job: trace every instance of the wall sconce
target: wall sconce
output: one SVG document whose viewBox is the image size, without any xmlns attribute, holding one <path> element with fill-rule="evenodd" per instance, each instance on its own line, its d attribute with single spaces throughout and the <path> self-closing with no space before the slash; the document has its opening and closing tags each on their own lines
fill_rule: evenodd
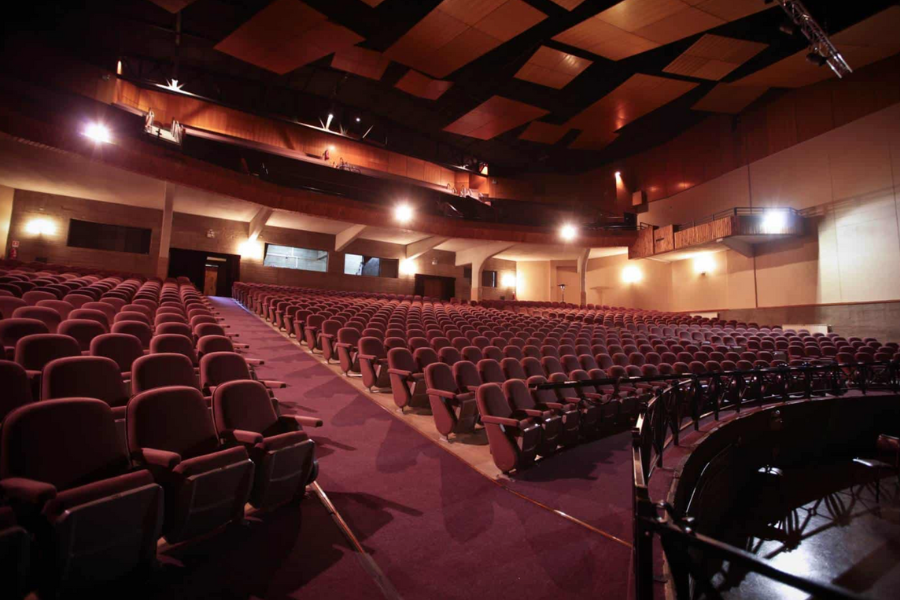
<svg viewBox="0 0 900 600">
<path fill-rule="evenodd" d="M 238 245 L 238 252 L 242 258 L 261 260 L 263 257 L 264 252 L 262 243 L 255 240 L 250 240 L 248 239 Z"/>
<path fill-rule="evenodd" d="M 399 266 L 401 274 L 408 275 L 415 275 L 417 270 L 415 261 L 411 259 L 402 259 Z"/>
<path fill-rule="evenodd" d="M 637 266 L 631 265 L 625 267 L 622 272 L 622 279 L 624 283 L 631 284 L 640 282 L 643 278 L 643 273 Z"/>
<path fill-rule="evenodd" d="M 716 264 L 712 254 L 701 254 L 693 258 L 693 264 L 695 273 L 701 276 L 704 276 L 714 271 Z"/>
<path fill-rule="evenodd" d="M 501 283 L 502 287 L 509 288 L 515 288 L 517 284 L 517 278 L 516 274 L 510 273 L 504 273 L 501 279 Z"/>
<path fill-rule="evenodd" d="M 54 235 L 57 229 L 55 223 L 49 219 L 41 218 L 36 218 L 31 220 L 26 224 L 25 229 L 26 233 L 37 236 L 50 235 Z"/>
</svg>

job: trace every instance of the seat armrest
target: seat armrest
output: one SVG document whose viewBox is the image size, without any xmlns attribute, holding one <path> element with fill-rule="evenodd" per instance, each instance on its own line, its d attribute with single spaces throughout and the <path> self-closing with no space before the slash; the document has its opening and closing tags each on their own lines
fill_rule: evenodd
<svg viewBox="0 0 900 600">
<path fill-rule="evenodd" d="M 220 436 L 224 442 L 235 442 L 246 445 L 254 445 L 262 442 L 264 438 L 260 433 L 244 430 L 235 429 L 233 430 L 226 430 L 221 432 Z"/>
<path fill-rule="evenodd" d="M 564 410 L 567 408 L 563 404 L 555 402 L 547 402 L 537 405 L 542 408 L 545 407 L 549 410 Z"/>
<path fill-rule="evenodd" d="M 475 392 L 467 392 L 465 393 L 455 394 L 454 397 L 457 401 L 461 402 L 474 401 L 475 399 Z"/>
<path fill-rule="evenodd" d="M 430 395 L 437 396 L 443 398 L 452 400 L 457 398 L 458 394 L 450 391 L 432 388 L 428 388 L 426 391 L 427 395 L 432 396 Z"/>
<path fill-rule="evenodd" d="M 258 380 L 266 387 L 272 389 L 280 389 L 288 387 L 285 382 L 274 380 Z"/>
<path fill-rule="evenodd" d="M 57 491 L 55 487 L 51 484 L 26 478 L 16 477 L 3 479 L 0 483 L 0 489 L 4 498 L 10 500 L 14 504 L 26 504 L 36 506 L 40 506 L 56 497 Z"/>
<path fill-rule="evenodd" d="M 318 418 L 295 415 L 284 415 L 279 417 L 279 420 L 287 424 L 293 424 L 316 428 L 323 426 L 323 420 Z"/>
<path fill-rule="evenodd" d="M 388 371 L 389 374 L 398 375 L 404 378 L 408 378 L 412 375 L 412 371 L 399 369 L 390 368 Z"/>
<path fill-rule="evenodd" d="M 178 453 L 158 449 L 148 448 L 143 448 L 133 453 L 133 458 L 138 462 L 153 466 L 162 467 L 167 469 L 171 469 L 177 466 L 181 461 L 181 457 Z"/>
<path fill-rule="evenodd" d="M 529 426 L 533 422 L 529 419 L 523 420 L 492 416 L 483 416 L 481 418 L 482 422 L 486 424 L 493 424 L 502 425 L 519 429 L 523 429 Z"/>
<path fill-rule="evenodd" d="M 335 348 L 345 348 L 349 349 L 354 347 L 349 343 L 345 342 L 336 342 L 334 345 Z"/>
<path fill-rule="evenodd" d="M 361 354 L 361 353 L 357 355 L 357 356 L 359 360 L 363 360 L 374 361 L 376 360 L 376 356 L 367 354 Z"/>
<path fill-rule="evenodd" d="M 546 416 L 551 416 L 543 411 L 532 409 L 520 409 L 522 413 L 530 417 L 542 418 Z"/>
</svg>

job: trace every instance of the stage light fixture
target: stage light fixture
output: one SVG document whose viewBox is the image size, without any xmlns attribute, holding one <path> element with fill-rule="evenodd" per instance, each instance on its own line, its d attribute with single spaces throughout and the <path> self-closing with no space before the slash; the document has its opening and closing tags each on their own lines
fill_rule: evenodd
<svg viewBox="0 0 900 600">
<path fill-rule="evenodd" d="M 83 132 L 86 137 L 97 143 L 112 143 L 112 137 L 109 128 L 100 123 L 90 123 Z"/>
<path fill-rule="evenodd" d="M 570 224 L 564 224 L 560 229 L 559 234 L 562 239 L 567 242 L 575 239 L 578 233 L 577 229 L 574 225 Z"/>
<path fill-rule="evenodd" d="M 787 223 L 787 213 L 785 210 L 777 209 L 773 209 L 765 212 L 763 217 L 762 226 L 762 233 L 767 234 L 780 234 L 784 233 Z"/>
<path fill-rule="evenodd" d="M 411 221 L 413 217 L 413 211 L 412 207 L 407 204 L 401 204 L 396 206 L 394 210 L 394 214 L 395 220 L 402 224 L 405 224 Z"/>
<path fill-rule="evenodd" d="M 329 113 L 327 117 L 326 126 L 325 125 L 326 130 L 330 130 L 330 126 L 333 120 L 334 116 L 332 113 Z"/>
</svg>

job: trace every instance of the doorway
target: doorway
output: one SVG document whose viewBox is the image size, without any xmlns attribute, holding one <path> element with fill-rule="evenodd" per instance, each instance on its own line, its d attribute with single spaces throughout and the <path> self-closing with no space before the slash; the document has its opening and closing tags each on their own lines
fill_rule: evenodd
<svg viewBox="0 0 900 600">
<path fill-rule="evenodd" d="M 415 274 L 415 286 L 414 293 L 421 296 L 447 300 L 455 296 L 455 291 L 456 279 L 452 277 L 445 277 L 429 275 Z"/>
<path fill-rule="evenodd" d="M 208 295 L 230 297 L 234 281 L 239 281 L 240 275 L 240 255 L 172 248 L 170 254 L 168 276 L 173 278 L 181 276 L 188 277 L 197 289 Z"/>
</svg>

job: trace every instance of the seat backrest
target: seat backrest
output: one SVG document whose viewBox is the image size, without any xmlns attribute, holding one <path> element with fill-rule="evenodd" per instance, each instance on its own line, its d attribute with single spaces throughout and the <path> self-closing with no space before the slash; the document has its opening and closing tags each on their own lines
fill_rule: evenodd
<svg viewBox="0 0 900 600">
<path fill-rule="evenodd" d="M 534 357 L 527 356 L 520 361 L 522 367 L 528 377 L 539 376 L 545 376 L 545 372 L 540 360 Z"/>
<path fill-rule="evenodd" d="M 18 308 L 28 306 L 28 303 L 18 297 L 0 296 L 0 316 L 4 319 L 10 319 L 14 311 Z"/>
<path fill-rule="evenodd" d="M 204 355 L 200 361 L 201 385 L 205 387 L 210 386 L 216 386 L 229 381 L 244 379 L 251 379 L 250 371 L 245 359 L 240 355 L 234 352 L 213 352 Z"/>
<path fill-rule="evenodd" d="M 373 356 L 377 359 L 384 358 L 386 357 L 386 352 L 384 344 L 381 339 L 369 336 L 365 336 L 360 338 L 358 346 L 360 354 Z"/>
<path fill-rule="evenodd" d="M 110 322 L 105 313 L 99 310 L 86 308 L 78 308 L 69 313 L 69 320 L 79 319 L 95 321 L 103 326 L 106 331 L 109 331 Z"/>
<path fill-rule="evenodd" d="M 124 405 L 128 400 L 128 395 L 117 363 L 109 358 L 94 356 L 76 356 L 56 359 L 45 365 L 41 380 L 41 400 L 81 397 L 95 398 L 103 401 L 113 407 Z"/>
<path fill-rule="evenodd" d="M 0 445 L 0 478 L 20 477 L 52 484 L 60 491 L 122 474 L 129 468 L 129 460 L 119 441 L 113 416 L 109 406 L 97 399 L 83 398 L 68 399 L 33 403 L 21 407 L 8 414 L 3 423 Z"/>
<path fill-rule="evenodd" d="M 187 459 L 211 453 L 219 448 L 218 438 L 207 404 L 199 390 L 186 386 L 173 386 L 148 390 L 137 395 L 128 403 L 126 419 L 128 450 L 136 454 L 144 447 L 174 452 Z"/>
<path fill-rule="evenodd" d="M 441 362 L 452 365 L 461 360 L 462 360 L 459 350 L 451 346 L 441 348 L 438 352 L 438 355 Z"/>
<path fill-rule="evenodd" d="M 198 355 L 202 356 L 208 354 L 218 352 L 235 352 L 234 345 L 229 337 L 222 335 L 211 335 L 201 337 L 197 340 L 197 344 L 196 348 Z"/>
<path fill-rule="evenodd" d="M 414 358 L 420 370 L 423 370 L 428 365 L 435 362 L 440 362 L 437 353 L 430 347 L 416 349 L 414 353 Z"/>
<path fill-rule="evenodd" d="M 44 322 L 35 319 L 19 318 L 4 318 L 0 323 L 0 345 L 4 346 L 15 347 L 18 340 L 26 336 L 34 334 L 49 333 L 49 329 Z"/>
<path fill-rule="evenodd" d="M 482 381 L 485 383 L 499 383 L 501 384 L 506 381 L 506 377 L 500 365 L 496 360 L 490 359 L 483 359 L 477 363 L 478 371 Z"/>
<path fill-rule="evenodd" d="M 47 327 L 50 333 L 56 333 L 58 327 L 62 319 L 58 312 L 53 309 L 48 307 L 30 306 L 16 308 L 12 315 L 13 318 L 25 318 L 38 320 L 44 323 Z"/>
<path fill-rule="evenodd" d="M 226 334 L 224 328 L 217 324 L 209 323 L 203 323 L 193 327 L 193 333 L 195 337 L 200 338 L 211 335 L 220 336 L 225 336 Z M 159 325 L 159 316 L 157 316 L 157 325 Z"/>
<path fill-rule="evenodd" d="M 184 355 L 190 360 L 193 365 L 198 365 L 198 358 L 191 339 L 185 336 L 176 334 L 164 334 L 155 336 L 151 339 L 150 348 L 151 354 L 170 353 L 175 353 Z"/>
<path fill-rule="evenodd" d="M 135 360 L 144 355 L 142 341 L 132 335 L 120 333 L 111 333 L 97 336 L 91 341 L 90 352 L 92 356 L 101 356 L 109 358 L 115 361 L 123 373 L 131 371 L 132 364 Z"/>
<path fill-rule="evenodd" d="M 462 351 L 462 355 L 463 359 L 475 363 L 477 363 L 484 358 L 482 350 L 476 346 L 465 346 Z"/>
<path fill-rule="evenodd" d="M 222 431 L 238 429 L 266 434 L 279 419 L 272 402 L 264 385 L 258 381 L 246 380 L 237 380 L 224 383 L 216 388 L 213 398 L 213 412 L 216 428 L 220 435 Z"/>
<path fill-rule="evenodd" d="M 161 324 L 157 324 L 155 328 L 156 335 L 165 334 L 177 334 L 192 337 L 193 331 L 188 324 L 181 323 L 165 323 Z"/>
<path fill-rule="evenodd" d="M 535 401 L 525 381 L 520 379 L 511 379 L 503 383 L 502 388 L 503 392 L 512 408 L 519 410 L 530 410 L 535 408 Z"/>
<path fill-rule="evenodd" d="M 503 359 L 500 364 L 507 379 L 513 379 L 524 380 L 528 378 L 519 360 L 509 357 Z"/>
<path fill-rule="evenodd" d="M 67 335 L 44 333 L 46 334 L 34 334 L 23 337 L 16 343 L 15 362 L 28 370 L 40 371 L 47 363 L 58 358 L 77 356 L 81 356 L 81 351 L 77 341 Z"/>
<path fill-rule="evenodd" d="M 394 348 L 387 352 L 388 365 L 390 369 L 395 369 L 413 372 L 417 372 L 420 370 L 411 352 L 405 348 Z"/>
<path fill-rule="evenodd" d="M 509 418 L 512 414 L 512 409 L 500 385 L 496 383 L 486 383 L 479 387 L 476 394 L 476 402 L 480 414 L 487 416 L 491 416 L 505 418 Z"/>
<path fill-rule="evenodd" d="M 0 396 L 0 423 L 8 413 L 17 408 L 33 401 L 30 385 L 26 371 L 20 364 L 10 361 L 0 360 L 0 388 L 3 392 Z"/>
<path fill-rule="evenodd" d="M 450 366 L 443 363 L 433 363 L 425 368 L 425 376 L 427 389 L 436 389 L 453 392 L 458 392 L 458 388 L 453 375 L 453 371 Z"/>
</svg>

